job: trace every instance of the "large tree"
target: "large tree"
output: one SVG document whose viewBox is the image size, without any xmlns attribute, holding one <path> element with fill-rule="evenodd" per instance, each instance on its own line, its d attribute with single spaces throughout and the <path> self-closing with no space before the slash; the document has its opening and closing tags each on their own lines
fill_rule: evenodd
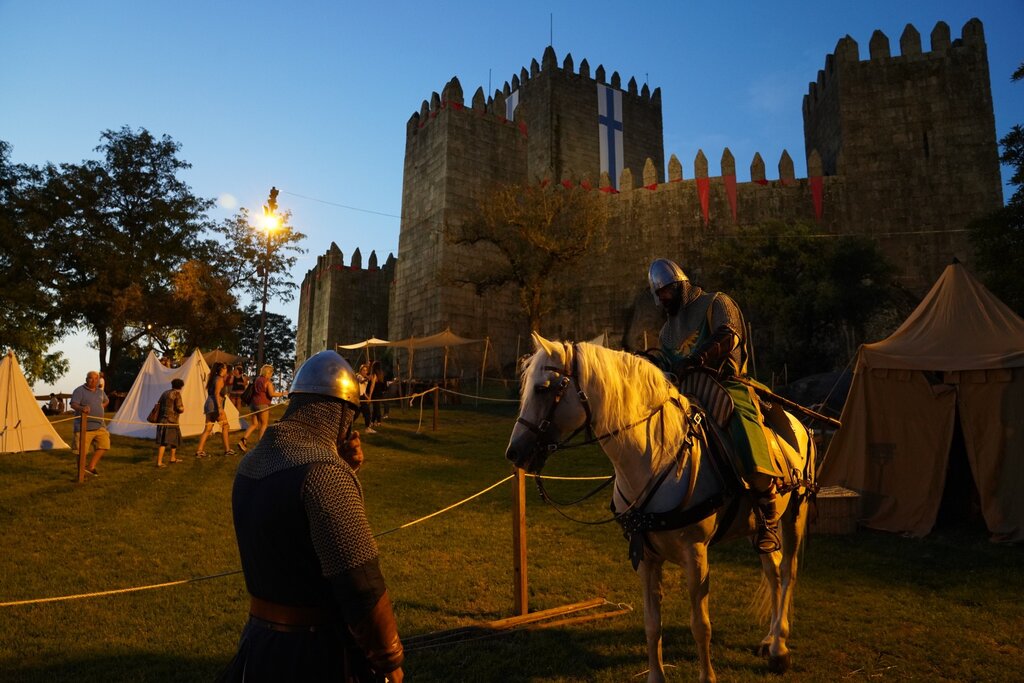
<svg viewBox="0 0 1024 683">
<path fill-rule="evenodd" d="M 727 292 L 736 299 L 756 333 L 758 372 L 763 377 L 786 370 L 792 377 L 842 368 L 865 339 L 866 327 L 873 317 L 884 312 L 892 293 L 890 282 L 892 269 L 870 239 L 862 237 L 821 237 L 811 226 L 776 223 L 760 226 L 737 237 L 719 239 L 702 247 L 702 283 Z"/>
<path fill-rule="evenodd" d="M 48 348 L 61 337 L 59 319 L 53 287 L 53 271 L 44 238 L 48 222 L 46 216 L 36 210 L 33 200 L 40 173 L 37 168 L 10 163 L 10 144 L 0 140 L 0 293 L 0 351 L 11 350 L 15 352 L 30 384 L 38 380 L 54 382 L 68 370 L 68 363 L 60 352 L 49 352 Z"/>
<path fill-rule="evenodd" d="M 282 385 L 290 383 L 295 363 L 295 345 L 296 329 L 289 318 L 279 314 L 268 312 L 266 317 L 264 363 L 272 365 L 275 369 L 275 376 Z M 253 364 L 249 369 L 254 375 L 259 369 L 254 366 L 256 355 L 260 323 L 260 310 L 255 304 L 251 304 L 242 311 L 242 320 L 239 330 L 239 353 L 251 359 Z"/>
<path fill-rule="evenodd" d="M 1024 128 L 1018 123 L 999 141 L 1002 148 L 1000 160 L 1014 169 L 1009 183 L 1015 190 L 1008 204 L 1001 209 L 972 223 L 969 227 L 971 240 L 975 250 L 979 275 L 991 290 L 1019 314 L 1024 315 L 1024 280 L 1020 273 L 1020 265 L 1024 260 Z M 1012 75 L 1012 81 L 1024 80 L 1024 62 Z"/>
<path fill-rule="evenodd" d="M 220 249 L 216 243 L 202 236 L 211 226 L 205 213 L 214 202 L 195 196 L 179 174 L 192 166 L 178 156 L 181 146 L 167 135 L 156 137 L 143 128 L 136 131 L 126 126 L 101 133 L 100 159 L 46 167 L 44 187 L 52 220 L 48 236 L 58 273 L 55 284 L 60 296 L 61 314 L 66 321 L 89 330 L 94 338 L 101 370 L 116 371 L 123 355 L 132 355 L 144 344 L 151 325 L 172 326 L 172 277 L 189 258 L 211 261 Z"/>
<path fill-rule="evenodd" d="M 575 186 L 567 187 L 561 184 L 531 184 L 500 184 L 486 194 L 479 203 L 477 216 L 449 232 L 448 239 L 456 245 L 491 245 L 501 257 L 496 261 L 482 259 L 455 283 L 473 286 L 478 294 L 512 285 L 517 291 L 521 307 L 532 331 L 538 331 L 543 316 L 553 308 L 560 280 L 552 276 L 555 270 L 578 262 L 585 254 L 604 249 L 606 244 L 607 204 L 598 192 Z"/>
<path fill-rule="evenodd" d="M 270 229 L 260 226 L 247 209 L 243 207 L 236 215 L 216 226 L 215 230 L 224 237 L 224 242 L 230 246 L 220 265 L 220 271 L 230 288 L 246 294 L 252 301 L 261 302 L 263 294 L 264 277 L 266 273 L 268 300 L 288 302 L 294 299 L 294 291 L 297 286 L 290 276 L 290 272 L 297 259 L 297 255 L 307 251 L 298 244 L 307 236 L 290 226 L 291 213 L 287 211 L 276 214 L 277 223 Z"/>
</svg>

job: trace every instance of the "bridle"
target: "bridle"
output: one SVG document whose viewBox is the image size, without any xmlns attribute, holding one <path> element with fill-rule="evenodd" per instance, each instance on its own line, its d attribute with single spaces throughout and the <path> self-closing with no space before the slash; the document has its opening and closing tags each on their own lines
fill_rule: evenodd
<svg viewBox="0 0 1024 683">
<path fill-rule="evenodd" d="M 546 451 L 545 459 L 556 451 L 593 444 L 649 421 L 664 410 L 664 405 L 673 398 L 667 399 L 645 417 L 599 436 L 594 435 L 591 404 L 579 380 L 578 362 L 579 352 L 577 343 L 562 342 L 566 361 L 563 367 L 544 365 L 541 370 L 554 372 L 559 379 L 554 389 L 554 396 L 546 414 L 538 424 L 519 416 L 516 422 L 523 425 L 537 437 L 534 447 L 535 452 L 542 449 Z M 543 500 L 551 505 L 560 515 L 574 522 L 590 525 L 598 525 L 618 520 L 638 506 L 643 507 L 665 479 L 671 466 L 659 477 L 652 477 L 642 493 L 626 509 L 600 521 L 586 521 L 573 518 L 560 509 L 580 503 L 595 495 L 613 482 L 616 476 L 612 475 L 590 492 L 575 500 L 567 503 L 558 503 L 548 494 L 539 475 L 535 479 L 538 490 Z M 575 384 L 577 396 L 586 415 L 585 423 L 577 428 L 565 439 L 559 441 L 554 437 L 553 422 L 556 411 L 571 384 Z M 569 446 L 569 442 L 585 429 L 586 433 L 585 441 Z M 687 437 L 685 446 L 689 446 L 691 437 Z M 699 416 L 695 422 L 700 422 Z"/>
<path fill-rule="evenodd" d="M 562 448 L 582 431 L 586 430 L 586 440 L 583 445 L 601 440 L 593 436 L 593 417 L 590 402 L 578 379 L 578 352 L 577 343 L 562 343 L 567 361 L 564 367 L 545 365 L 542 370 L 554 372 L 560 379 L 554 389 L 554 395 L 546 415 L 539 423 L 535 423 L 520 416 L 517 421 L 537 436 L 534 450 L 544 448 L 549 455 Z M 577 396 L 584 410 L 586 417 L 585 423 L 560 442 L 554 437 L 553 420 L 557 409 L 569 388 L 570 384 L 575 384 Z"/>
</svg>

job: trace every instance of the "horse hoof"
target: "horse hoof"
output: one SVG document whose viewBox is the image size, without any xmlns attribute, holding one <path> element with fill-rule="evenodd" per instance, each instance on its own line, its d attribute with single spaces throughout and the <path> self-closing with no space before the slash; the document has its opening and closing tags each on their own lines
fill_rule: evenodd
<svg viewBox="0 0 1024 683">
<path fill-rule="evenodd" d="M 769 671 L 775 674 L 784 674 L 790 667 L 790 654 L 787 653 L 783 655 L 769 656 L 768 661 L 768 665 Z"/>
</svg>

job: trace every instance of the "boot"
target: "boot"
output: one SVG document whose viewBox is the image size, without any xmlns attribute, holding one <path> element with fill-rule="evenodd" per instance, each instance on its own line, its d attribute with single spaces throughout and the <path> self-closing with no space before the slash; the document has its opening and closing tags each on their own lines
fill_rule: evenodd
<svg viewBox="0 0 1024 683">
<path fill-rule="evenodd" d="M 768 554 L 781 549 L 781 539 L 779 533 L 778 517 L 776 507 L 777 495 L 774 485 L 765 492 L 758 492 L 753 509 L 757 523 L 756 533 L 753 543 L 758 553 Z"/>
</svg>

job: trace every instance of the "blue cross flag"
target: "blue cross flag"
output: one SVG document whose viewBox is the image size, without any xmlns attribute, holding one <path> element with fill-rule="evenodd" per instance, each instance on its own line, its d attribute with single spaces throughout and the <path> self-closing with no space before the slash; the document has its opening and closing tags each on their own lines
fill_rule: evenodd
<svg viewBox="0 0 1024 683">
<path fill-rule="evenodd" d="M 619 190 L 619 181 L 623 168 L 623 133 L 622 110 L 622 92 L 602 84 L 597 84 L 600 155 L 600 170 L 608 173 L 612 187 Z"/>
<path fill-rule="evenodd" d="M 519 103 L 519 92 L 518 89 L 511 92 L 509 96 L 506 99 L 506 114 L 505 118 L 510 121 L 514 120 L 514 113 Z"/>
</svg>

